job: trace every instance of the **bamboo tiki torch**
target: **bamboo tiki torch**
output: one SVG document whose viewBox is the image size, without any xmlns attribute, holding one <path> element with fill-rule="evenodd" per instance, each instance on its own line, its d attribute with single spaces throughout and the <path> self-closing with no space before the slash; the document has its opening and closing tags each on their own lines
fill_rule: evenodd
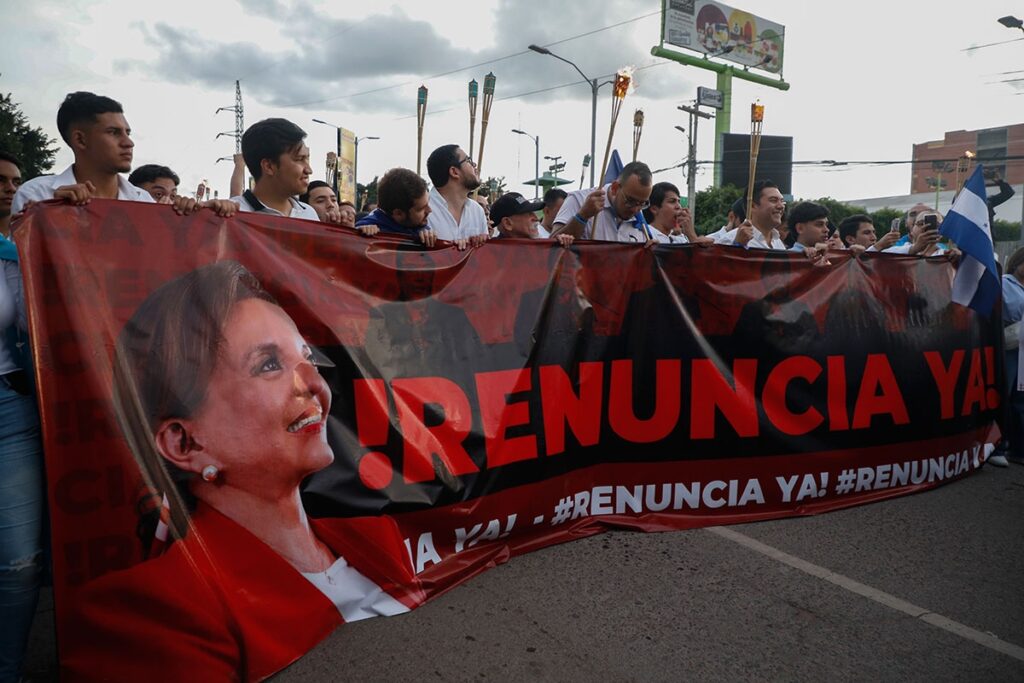
<svg viewBox="0 0 1024 683">
<path fill-rule="evenodd" d="M 622 103 L 627 93 L 631 89 L 632 79 L 632 69 L 627 67 L 618 71 L 615 77 L 612 95 L 612 105 L 610 127 L 606 148 L 602 165 L 598 168 L 600 187 L 604 184 L 603 178 L 608 166 L 614 132 Z"/>
<path fill-rule="evenodd" d="M 637 161 L 638 154 L 638 150 L 642 134 L 642 130 L 644 122 L 644 112 L 639 109 L 635 111 L 633 122 L 634 127 L 633 134 L 633 150 L 632 161 Z"/>
<path fill-rule="evenodd" d="M 423 132 L 428 91 L 425 86 L 421 85 L 418 90 L 417 105 L 417 161 L 416 168 L 417 174 L 421 174 Z"/>
<path fill-rule="evenodd" d="M 484 85 L 484 91 L 482 107 L 481 134 L 479 151 L 477 157 L 477 170 L 478 176 L 482 177 L 482 170 L 486 133 L 494 94 L 496 79 L 493 73 L 489 73 L 485 76 Z"/>
<path fill-rule="evenodd" d="M 764 106 L 755 102 L 751 106 L 751 128 L 750 147 L 749 178 L 747 188 L 746 215 L 749 221 L 753 202 L 753 187 L 755 182 L 757 159 L 758 157 L 764 111 Z"/>
<path fill-rule="evenodd" d="M 478 82 L 474 79 L 468 83 L 468 100 L 470 119 L 469 156 L 472 157 L 474 152 L 474 139 L 475 127 L 478 99 Z"/>
</svg>

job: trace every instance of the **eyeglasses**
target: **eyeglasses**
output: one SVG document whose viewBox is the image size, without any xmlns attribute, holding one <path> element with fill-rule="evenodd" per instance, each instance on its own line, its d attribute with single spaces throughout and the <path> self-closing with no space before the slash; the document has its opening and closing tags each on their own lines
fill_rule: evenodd
<svg viewBox="0 0 1024 683">
<path fill-rule="evenodd" d="M 471 164 L 475 168 L 477 165 L 475 161 L 471 157 L 467 156 L 467 157 L 461 160 L 457 161 L 457 163 L 452 166 L 458 167 L 467 162 Z"/>
<path fill-rule="evenodd" d="M 649 207 L 651 203 L 647 200 L 640 200 L 629 197 L 623 194 L 623 202 L 626 207 L 630 207 L 641 210 Z"/>
</svg>

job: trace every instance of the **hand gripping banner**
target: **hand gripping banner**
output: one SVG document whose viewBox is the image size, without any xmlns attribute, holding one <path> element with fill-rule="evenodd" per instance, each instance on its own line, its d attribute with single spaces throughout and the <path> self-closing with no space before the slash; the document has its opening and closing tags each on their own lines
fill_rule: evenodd
<svg viewBox="0 0 1024 683">
<path fill-rule="evenodd" d="M 953 267 L 945 258 L 833 254 L 825 267 L 797 255 L 718 247 L 584 243 L 565 249 L 550 241 L 496 239 L 474 250 L 425 249 L 396 237 L 369 238 L 316 223 L 249 214 L 223 220 L 206 211 L 180 218 L 169 207 L 97 200 L 82 208 L 48 203 L 30 210 L 17 229 L 28 300 L 44 433 L 62 672 L 72 680 L 262 679 L 291 663 L 343 622 L 404 612 L 517 554 L 614 528 L 660 531 L 813 514 L 924 490 L 966 475 L 981 465 L 1000 404 L 1003 372 L 998 346 L 999 324 L 949 301 Z"/>
</svg>

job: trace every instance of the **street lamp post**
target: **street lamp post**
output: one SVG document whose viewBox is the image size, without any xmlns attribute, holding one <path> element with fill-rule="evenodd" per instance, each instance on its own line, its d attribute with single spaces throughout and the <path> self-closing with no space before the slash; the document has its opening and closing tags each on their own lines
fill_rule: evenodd
<svg viewBox="0 0 1024 683">
<path fill-rule="evenodd" d="M 314 118 L 313 122 L 319 123 L 336 129 L 336 149 L 337 159 L 340 160 L 342 151 L 342 128 L 322 120 Z M 337 166 L 335 169 L 333 185 L 333 190 L 336 196 L 338 195 L 340 188 L 340 184 Z"/>
<path fill-rule="evenodd" d="M 540 177 L 539 168 L 539 136 L 534 136 L 520 129 L 512 129 L 511 132 L 529 137 L 534 140 L 535 144 L 535 199 L 539 198 L 539 189 L 540 185 L 539 181 Z"/>
<path fill-rule="evenodd" d="M 590 79 L 576 64 L 569 60 L 555 54 L 546 48 L 532 44 L 527 48 L 542 55 L 551 56 L 572 66 L 583 78 L 590 85 L 592 92 L 592 110 L 591 133 L 590 156 L 592 163 L 590 169 L 590 183 L 591 187 L 595 187 L 595 174 L 596 166 L 593 162 L 595 158 L 596 134 L 597 99 L 599 88 L 607 84 L 612 84 L 614 81 L 606 81 L 599 84 L 597 79 Z"/>
<path fill-rule="evenodd" d="M 368 136 L 360 137 L 356 136 L 354 140 L 353 176 L 355 188 L 356 210 L 359 211 L 360 207 L 360 203 L 358 177 L 358 156 L 359 144 L 361 140 L 379 140 L 379 136 Z"/>
<path fill-rule="evenodd" d="M 1024 21 L 1012 15 L 1008 15 L 998 19 L 997 21 L 1004 26 L 1008 28 L 1016 28 L 1024 31 Z"/>
</svg>

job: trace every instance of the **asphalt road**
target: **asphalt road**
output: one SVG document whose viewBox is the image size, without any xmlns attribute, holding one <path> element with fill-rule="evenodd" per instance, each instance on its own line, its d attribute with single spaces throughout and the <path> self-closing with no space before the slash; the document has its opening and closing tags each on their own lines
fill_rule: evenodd
<svg viewBox="0 0 1024 683">
<path fill-rule="evenodd" d="M 615 531 L 515 558 L 407 615 L 345 625 L 273 680 L 278 682 L 354 680 L 486 681 L 491 680 L 587 681 L 818 680 L 1024 681 L 1024 466 L 988 467 L 970 477 L 930 492 L 818 516 L 712 529 L 650 534 Z M 47 594 L 40 607 L 29 655 L 29 673 L 33 681 L 56 680 L 51 602 Z"/>
</svg>

